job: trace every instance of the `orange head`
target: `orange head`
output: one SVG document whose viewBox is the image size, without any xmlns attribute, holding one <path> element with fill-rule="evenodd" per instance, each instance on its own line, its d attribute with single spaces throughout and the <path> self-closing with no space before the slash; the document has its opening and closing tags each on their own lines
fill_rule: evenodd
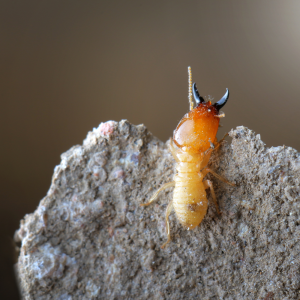
<svg viewBox="0 0 300 300">
<path fill-rule="evenodd" d="M 185 147 L 184 151 L 190 153 L 200 153 L 205 151 L 211 147 L 211 143 L 215 143 L 216 135 L 218 130 L 220 117 L 219 111 L 226 103 L 228 99 L 229 95 L 228 89 L 223 97 L 219 101 L 212 105 L 210 101 L 206 102 L 199 94 L 195 82 L 193 85 L 193 94 L 195 101 L 197 104 L 196 108 L 192 110 L 183 117 L 177 126 L 174 132 L 173 139 L 175 144 L 180 148 Z"/>
</svg>

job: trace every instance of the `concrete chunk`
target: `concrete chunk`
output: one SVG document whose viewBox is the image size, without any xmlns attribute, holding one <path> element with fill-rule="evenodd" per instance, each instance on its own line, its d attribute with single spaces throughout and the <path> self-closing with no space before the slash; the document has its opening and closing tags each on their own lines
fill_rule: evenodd
<svg viewBox="0 0 300 300">
<path fill-rule="evenodd" d="M 211 176 L 222 215 L 218 215 L 208 192 L 210 202 L 208 212 L 203 221 L 195 230 L 187 231 L 177 221 L 173 212 L 170 217 L 172 240 L 164 251 L 159 247 L 166 241 L 165 214 L 166 205 L 172 198 L 172 188 L 162 192 L 155 204 L 147 207 L 141 207 L 161 185 L 173 179 L 175 162 L 167 148 L 167 144 L 160 141 L 151 134 L 144 125 L 135 126 L 124 120 L 120 122 L 108 121 L 89 133 L 81 146 L 75 146 L 61 156 L 61 164 L 55 168 L 50 189 L 35 212 L 25 216 L 15 236 L 16 241 L 23 241 L 17 266 L 23 299 L 222 299 L 299 299 L 300 279 L 300 183 L 300 155 L 296 150 L 285 146 L 268 148 L 254 132 L 242 126 L 236 128 L 229 133 L 232 139 L 231 143 L 224 141 L 221 147 L 211 156 L 211 169 L 238 185 L 233 188 Z"/>
</svg>

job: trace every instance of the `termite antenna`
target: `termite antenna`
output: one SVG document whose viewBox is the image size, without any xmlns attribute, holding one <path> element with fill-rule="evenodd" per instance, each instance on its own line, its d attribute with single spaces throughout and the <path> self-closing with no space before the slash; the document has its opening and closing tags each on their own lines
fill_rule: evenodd
<svg viewBox="0 0 300 300">
<path fill-rule="evenodd" d="M 191 68 L 192 67 L 188 66 L 188 84 L 189 88 L 188 95 L 190 107 L 190 110 L 193 110 L 194 107 L 192 97 L 193 93 L 192 95 L 192 73 Z"/>
</svg>

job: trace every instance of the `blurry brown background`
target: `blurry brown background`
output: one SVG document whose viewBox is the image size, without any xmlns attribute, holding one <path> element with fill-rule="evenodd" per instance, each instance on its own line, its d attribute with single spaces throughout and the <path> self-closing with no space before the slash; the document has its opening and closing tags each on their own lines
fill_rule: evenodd
<svg viewBox="0 0 300 300">
<path fill-rule="evenodd" d="M 144 123 L 153 134 L 164 140 L 168 139 L 182 116 L 188 111 L 187 88 L 187 65 L 192 67 L 193 77 L 202 96 L 210 95 L 219 101 L 228 86 L 231 98 L 223 110 L 226 114 L 220 136 L 239 125 L 244 125 L 261 134 L 263 140 L 269 146 L 285 145 L 300 149 L 299 129 L 300 93 L 300 1 L 87 1 L 22 1 L 0 1 L 0 56 L 1 144 L 0 275 L 1 299 L 18 299 L 17 287 L 13 275 L 12 265 L 14 260 L 12 238 L 21 218 L 27 213 L 32 213 L 49 188 L 53 169 L 60 161 L 60 154 L 76 144 L 80 144 L 88 132 L 103 121 L 127 119 L 134 124 Z"/>
</svg>

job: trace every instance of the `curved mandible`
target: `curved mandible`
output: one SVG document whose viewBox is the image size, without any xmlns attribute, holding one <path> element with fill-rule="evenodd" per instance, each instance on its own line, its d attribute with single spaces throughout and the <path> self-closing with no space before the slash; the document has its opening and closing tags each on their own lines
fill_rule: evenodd
<svg viewBox="0 0 300 300">
<path fill-rule="evenodd" d="M 205 101 L 199 94 L 197 87 L 196 88 L 196 83 L 193 83 L 192 89 L 193 91 L 193 95 L 194 99 L 197 104 L 197 105 L 203 102 L 205 102 Z"/>
<path fill-rule="evenodd" d="M 229 92 L 228 88 L 226 88 L 226 92 L 222 98 L 217 102 L 214 104 L 212 105 L 218 110 L 219 110 L 225 105 L 228 100 L 229 96 Z"/>
</svg>

